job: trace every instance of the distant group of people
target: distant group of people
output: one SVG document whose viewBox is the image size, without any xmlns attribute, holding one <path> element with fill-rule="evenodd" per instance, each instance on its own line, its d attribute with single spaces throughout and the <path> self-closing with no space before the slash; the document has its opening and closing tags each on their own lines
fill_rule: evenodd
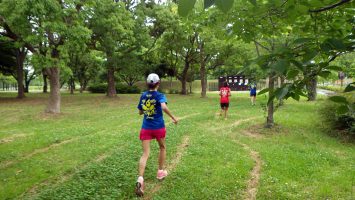
<svg viewBox="0 0 355 200">
<path fill-rule="evenodd" d="M 167 106 L 167 100 L 166 96 L 158 91 L 160 80 L 158 75 L 153 73 L 148 75 L 147 80 L 147 84 L 148 90 L 144 92 L 141 96 L 137 107 L 140 115 L 144 115 L 142 126 L 139 136 L 139 138 L 142 142 L 143 153 L 139 161 L 138 176 L 135 187 L 135 192 L 137 196 L 144 196 L 144 173 L 150 152 L 150 142 L 152 139 L 156 139 L 159 145 L 159 149 L 158 166 L 156 178 L 159 180 L 163 180 L 168 174 L 167 170 L 165 169 L 166 147 L 165 139 L 166 133 L 165 123 L 163 117 L 163 111 L 171 118 L 174 124 L 178 124 L 178 119 L 171 113 Z M 223 112 L 226 119 L 229 106 L 229 98 L 232 94 L 227 82 L 225 82 L 219 93 L 220 97 L 220 104 L 222 109 L 221 116 Z M 250 87 L 250 93 L 252 105 L 255 105 L 256 89 L 256 85 Z"/>
<path fill-rule="evenodd" d="M 229 87 L 227 82 L 225 82 L 223 83 L 223 87 L 221 87 L 219 91 L 220 99 L 220 103 L 221 109 L 220 116 L 224 115 L 224 118 L 227 119 L 227 114 L 229 106 L 229 98 L 231 95 L 231 91 Z M 249 86 L 250 92 L 251 105 L 255 105 L 256 99 L 256 84 L 253 84 Z"/>
</svg>

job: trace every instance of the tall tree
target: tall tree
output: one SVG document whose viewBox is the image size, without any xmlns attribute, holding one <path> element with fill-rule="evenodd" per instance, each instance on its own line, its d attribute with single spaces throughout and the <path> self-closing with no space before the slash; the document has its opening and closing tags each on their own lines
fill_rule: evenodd
<svg viewBox="0 0 355 200">
<path fill-rule="evenodd" d="M 68 42 L 82 42 L 87 40 L 90 32 L 84 25 L 84 21 L 82 15 L 83 1 L 46 0 L 32 1 L 19 0 L 15 3 L 9 0 L 0 1 L 1 13 L 1 22 L 6 31 L 7 36 L 17 41 L 20 41 L 22 45 L 45 61 L 47 68 L 45 69 L 46 73 L 49 77 L 50 83 L 50 90 L 49 101 L 45 111 L 49 113 L 60 113 L 60 68 L 66 67 L 62 59 L 65 54 L 65 44 Z M 40 55 L 36 46 L 38 44 L 47 44 L 48 51 L 46 55 Z"/>
<path fill-rule="evenodd" d="M 133 18 L 131 14 L 126 8 L 126 4 L 119 2 L 108 0 L 93 0 L 93 8 L 90 15 L 89 19 L 89 26 L 93 32 L 92 38 L 93 44 L 95 48 L 105 53 L 106 58 L 107 76 L 108 86 L 107 97 L 116 97 L 115 80 L 115 72 L 118 67 L 118 59 L 120 58 L 120 54 L 126 51 L 131 51 L 130 47 L 131 41 L 133 38 L 133 33 L 132 29 L 134 25 Z"/>
</svg>

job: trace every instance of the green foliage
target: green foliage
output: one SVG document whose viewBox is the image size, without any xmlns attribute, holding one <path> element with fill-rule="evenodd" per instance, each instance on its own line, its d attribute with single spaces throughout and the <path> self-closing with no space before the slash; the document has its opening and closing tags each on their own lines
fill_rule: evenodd
<svg viewBox="0 0 355 200">
<path fill-rule="evenodd" d="M 333 96 L 329 97 L 329 99 L 330 100 L 337 103 L 346 103 L 344 104 L 348 103 L 345 97 L 339 96 Z"/>
<path fill-rule="evenodd" d="M 234 0 L 215 0 L 215 2 L 216 6 L 224 12 L 228 12 L 233 6 L 234 2 Z"/>
<path fill-rule="evenodd" d="M 196 1 L 197 0 L 179 0 L 178 5 L 179 3 L 178 13 L 182 16 L 187 16 L 192 9 L 194 8 Z"/>
<path fill-rule="evenodd" d="M 0 71 L 2 74 L 9 75 L 16 75 L 17 65 L 16 56 L 16 52 L 17 50 L 15 46 L 15 43 L 7 40 L 4 37 L 0 36 Z"/>
<path fill-rule="evenodd" d="M 344 92 L 351 92 L 355 90 L 355 82 L 348 84 L 345 89 Z"/>
<path fill-rule="evenodd" d="M 343 105 L 339 106 L 337 103 L 333 103 L 329 101 L 328 102 L 324 102 L 322 108 L 321 106 L 320 112 L 325 124 L 330 125 L 330 126 L 333 131 L 329 130 L 326 131 L 329 132 L 334 135 L 341 137 L 348 137 L 351 139 L 355 139 L 355 118 L 354 114 L 349 113 L 348 110 L 347 105 Z"/>
<path fill-rule="evenodd" d="M 119 83 L 117 84 L 116 85 L 116 92 L 120 94 L 136 94 L 141 92 L 141 90 L 136 86 L 135 85 L 131 86 L 124 84 Z M 106 93 L 107 91 L 107 83 L 99 83 L 95 84 L 91 84 L 88 89 L 90 92 L 95 93 Z"/>
</svg>

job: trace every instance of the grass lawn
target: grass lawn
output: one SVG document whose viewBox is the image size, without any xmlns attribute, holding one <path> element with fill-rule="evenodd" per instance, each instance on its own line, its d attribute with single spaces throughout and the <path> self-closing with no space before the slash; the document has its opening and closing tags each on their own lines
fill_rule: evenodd
<svg viewBox="0 0 355 200">
<path fill-rule="evenodd" d="M 256 194 L 256 199 L 342 199 L 349 200 L 355 198 L 355 144 L 345 143 L 324 133 L 318 110 L 322 104 L 322 100 L 312 103 L 304 101 L 297 102 L 292 100 L 287 101 L 275 114 L 276 127 L 272 129 L 262 129 L 265 115 L 259 103 L 266 103 L 266 98 L 258 97 L 256 106 L 250 106 L 248 94 L 232 94 L 229 120 L 223 119 L 216 115 L 219 110 L 218 94 L 210 93 L 208 99 L 201 99 L 197 94 L 188 96 L 168 95 L 169 107 L 175 115 L 182 118 L 176 127 L 167 118 L 167 167 L 171 174 L 162 183 L 156 180 L 158 146 L 154 142 L 145 175 L 146 184 L 145 199 L 252 199 Z M 136 109 L 139 95 L 119 95 L 119 98 L 109 99 L 100 94 L 62 94 L 62 114 L 50 115 L 43 113 L 47 100 L 46 94 L 29 94 L 25 100 L 15 100 L 16 93 L 0 93 L 0 199 L 136 199 L 134 192 L 134 184 L 137 177 L 137 163 L 141 154 L 140 142 L 138 136 L 142 120 Z"/>
</svg>

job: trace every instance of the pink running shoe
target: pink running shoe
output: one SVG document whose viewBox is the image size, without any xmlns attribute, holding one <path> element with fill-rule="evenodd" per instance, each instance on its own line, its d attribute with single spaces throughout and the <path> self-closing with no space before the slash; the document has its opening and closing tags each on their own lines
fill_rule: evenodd
<svg viewBox="0 0 355 200">
<path fill-rule="evenodd" d="M 159 180 L 163 180 L 168 174 L 169 173 L 165 170 L 158 170 L 157 175 L 157 179 Z"/>
<path fill-rule="evenodd" d="M 143 178 L 138 178 L 137 182 L 136 183 L 135 192 L 138 197 L 142 197 L 144 194 L 144 182 Z"/>
</svg>

